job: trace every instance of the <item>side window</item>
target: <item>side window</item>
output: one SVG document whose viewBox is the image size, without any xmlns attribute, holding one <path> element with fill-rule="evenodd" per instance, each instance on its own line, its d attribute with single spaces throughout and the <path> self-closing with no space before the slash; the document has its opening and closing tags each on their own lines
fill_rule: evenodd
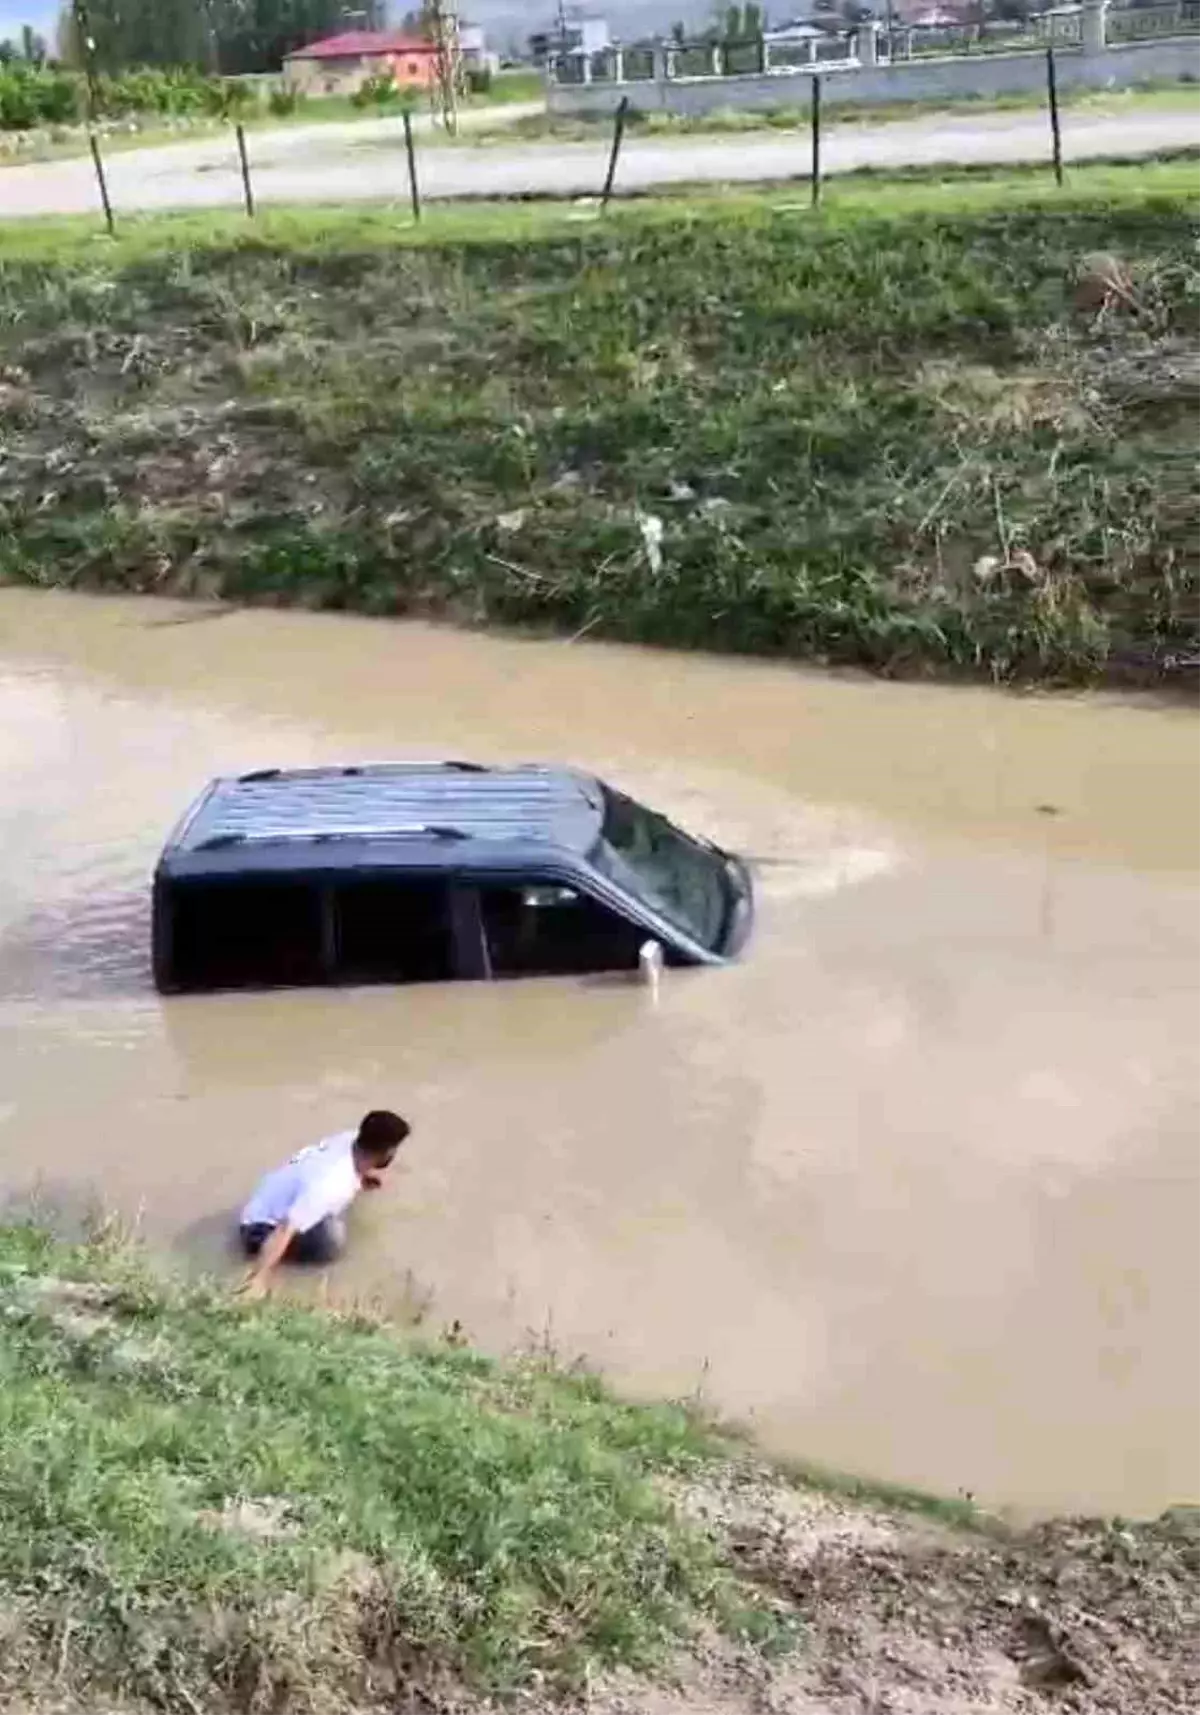
<svg viewBox="0 0 1200 1715">
<path fill-rule="evenodd" d="M 336 978 L 342 982 L 414 982 L 447 980 L 455 974 L 447 889 L 444 884 L 418 877 L 410 879 L 389 877 L 349 881 L 338 884 L 334 892 Z"/>
<path fill-rule="evenodd" d="M 645 933 L 603 905 L 575 891 L 555 885 L 536 884 L 521 886 L 482 886 L 479 891 L 482 915 L 494 977 L 578 974 L 636 969 Z"/>
<path fill-rule="evenodd" d="M 180 986 L 191 988 L 265 987 L 315 983 L 322 980 L 322 913 L 319 887 L 301 880 L 255 878 L 223 881 L 183 883 L 175 890 L 172 905 L 173 974 Z"/>
</svg>

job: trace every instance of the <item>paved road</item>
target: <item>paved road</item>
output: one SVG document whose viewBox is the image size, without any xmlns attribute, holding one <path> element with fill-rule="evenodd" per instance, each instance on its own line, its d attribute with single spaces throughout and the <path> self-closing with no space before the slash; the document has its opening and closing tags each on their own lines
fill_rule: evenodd
<svg viewBox="0 0 1200 1715">
<path fill-rule="evenodd" d="M 251 138 L 256 196 L 261 203 L 384 201 L 407 198 L 401 122 L 390 119 L 258 133 Z M 826 172 L 943 164 L 1012 163 L 1047 159 L 1048 131 L 1045 114 L 1031 110 L 972 115 L 934 115 L 895 123 L 831 125 L 822 150 Z M 607 143 L 437 146 L 421 138 L 420 173 L 425 195 L 440 198 L 533 194 L 575 196 L 597 192 L 604 176 Z M 774 132 L 629 141 L 623 153 L 617 188 L 629 190 L 685 183 L 779 181 L 805 175 L 808 164 L 807 137 Z M 110 191 L 117 211 L 176 209 L 237 204 L 242 193 L 232 138 L 118 153 L 109 160 Z M 1065 113 L 1063 150 L 1068 161 L 1106 155 L 1133 157 L 1200 143 L 1200 107 L 1181 98 L 1180 107 L 1115 116 Z M 95 181 L 87 159 L 0 169 L 0 218 L 84 212 L 97 208 Z"/>
</svg>

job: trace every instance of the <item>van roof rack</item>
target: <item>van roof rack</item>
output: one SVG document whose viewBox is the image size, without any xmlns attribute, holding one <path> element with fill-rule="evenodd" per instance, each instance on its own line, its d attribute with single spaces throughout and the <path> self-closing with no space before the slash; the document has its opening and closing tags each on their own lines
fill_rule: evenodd
<svg viewBox="0 0 1200 1715">
<path fill-rule="evenodd" d="M 599 833 L 605 803 L 597 781 L 571 770 L 535 766 L 489 767 L 469 763 L 417 761 L 299 769 L 264 769 L 213 781 L 168 841 L 164 859 L 242 850 L 248 859 L 255 848 L 300 841 L 316 845 L 394 842 L 408 851 L 422 842 L 473 841 L 551 844 L 584 854 L 591 850 Z"/>
</svg>

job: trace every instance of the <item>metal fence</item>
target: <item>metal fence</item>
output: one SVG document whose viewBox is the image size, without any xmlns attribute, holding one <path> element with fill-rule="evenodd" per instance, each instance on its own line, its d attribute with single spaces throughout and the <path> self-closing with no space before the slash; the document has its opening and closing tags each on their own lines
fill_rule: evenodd
<svg viewBox="0 0 1200 1715">
<path fill-rule="evenodd" d="M 764 75 L 825 64 L 886 63 L 918 58 L 1020 52 L 1081 43 L 1084 6 L 1066 4 L 1019 22 L 993 19 L 970 25 L 910 25 L 897 22 L 888 11 L 882 20 L 857 27 L 813 26 L 797 32 L 776 32 L 745 40 L 714 39 L 652 40 L 613 45 L 591 53 L 576 49 L 550 56 L 545 72 L 552 83 L 567 86 L 708 80 Z M 1107 39 L 1113 45 L 1200 32 L 1200 0 L 1170 0 L 1166 5 L 1107 7 L 1104 26 Z M 872 39 L 870 52 L 863 52 L 868 33 Z"/>
</svg>

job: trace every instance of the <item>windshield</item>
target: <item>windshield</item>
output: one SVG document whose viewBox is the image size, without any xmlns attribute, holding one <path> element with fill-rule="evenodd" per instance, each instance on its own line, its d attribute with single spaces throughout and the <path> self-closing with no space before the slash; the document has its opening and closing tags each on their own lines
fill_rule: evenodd
<svg viewBox="0 0 1200 1715">
<path fill-rule="evenodd" d="M 602 839 L 594 860 L 612 878 L 628 886 L 693 939 L 712 951 L 720 950 L 730 899 L 723 857 L 680 832 L 667 819 L 606 787 Z"/>
</svg>

